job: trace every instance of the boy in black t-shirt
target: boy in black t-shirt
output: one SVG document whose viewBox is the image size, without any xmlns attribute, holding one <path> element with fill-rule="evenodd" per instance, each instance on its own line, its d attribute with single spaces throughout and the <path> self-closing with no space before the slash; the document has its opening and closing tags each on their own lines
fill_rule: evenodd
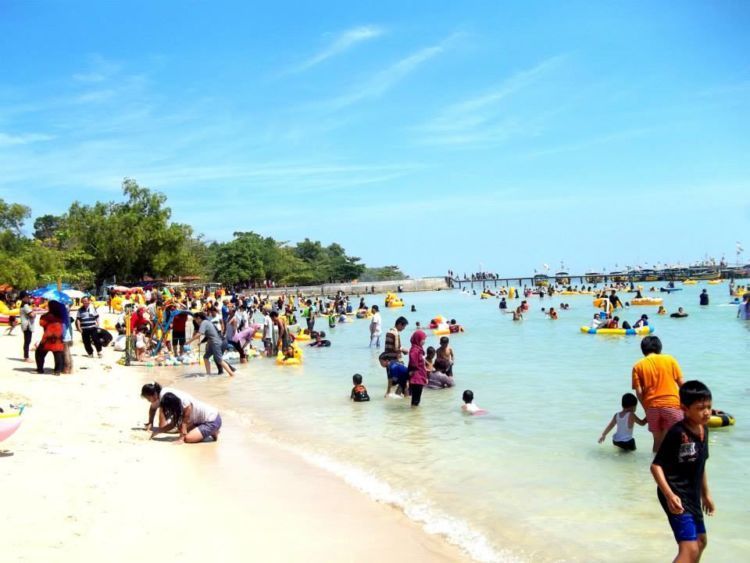
<svg viewBox="0 0 750 563">
<path fill-rule="evenodd" d="M 702 512 L 712 516 L 715 507 L 709 491 L 705 469 L 705 463 L 709 456 L 707 423 L 711 415 L 712 399 L 710 390 L 701 381 L 689 381 L 684 383 L 679 392 L 681 407 L 685 415 L 683 420 L 675 424 L 668 430 L 651 466 L 651 471 L 658 486 L 658 498 L 666 514 L 678 545 L 678 554 L 675 561 L 684 562 L 698 562 L 707 543 L 707 535 Z"/>
</svg>

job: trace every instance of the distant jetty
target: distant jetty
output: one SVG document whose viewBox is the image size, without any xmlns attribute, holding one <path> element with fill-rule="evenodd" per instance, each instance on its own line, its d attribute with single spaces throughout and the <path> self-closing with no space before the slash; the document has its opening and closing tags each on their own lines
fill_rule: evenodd
<svg viewBox="0 0 750 563">
<path fill-rule="evenodd" d="M 425 278 L 384 281 L 363 282 L 357 281 L 342 283 L 335 283 L 306 286 L 293 286 L 266 288 L 246 289 L 242 293 L 249 294 L 260 293 L 264 295 L 278 296 L 283 295 L 334 295 L 339 291 L 349 295 L 376 294 L 390 292 L 413 292 L 446 290 L 452 287 L 450 278 L 444 277 L 429 277 Z"/>
</svg>

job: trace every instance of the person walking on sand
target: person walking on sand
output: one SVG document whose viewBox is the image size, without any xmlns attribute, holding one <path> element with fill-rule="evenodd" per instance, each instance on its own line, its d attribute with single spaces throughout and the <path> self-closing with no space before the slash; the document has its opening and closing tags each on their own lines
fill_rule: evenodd
<svg viewBox="0 0 750 563">
<path fill-rule="evenodd" d="M 35 314 L 31 302 L 29 292 L 23 291 L 20 295 L 22 303 L 20 310 L 20 316 L 21 328 L 23 336 L 23 357 L 25 362 L 30 362 L 29 351 L 35 324 Z"/>
<path fill-rule="evenodd" d="M 99 316 L 97 310 L 91 303 L 89 297 L 83 297 L 81 303 L 75 322 L 76 328 L 81 334 L 84 347 L 89 358 L 93 358 L 93 349 L 96 348 L 98 357 L 102 358 L 102 346 L 97 332 L 99 323 Z"/>
<path fill-rule="evenodd" d="M 648 424 L 648 430 L 653 434 L 653 453 L 657 452 L 667 431 L 674 424 L 684 419 L 680 405 L 679 390 L 683 383 L 683 377 L 680 366 L 674 357 L 662 353 L 662 344 L 659 338 L 655 336 L 646 336 L 641 342 L 641 349 L 644 357 L 635 364 L 632 369 L 632 387 L 638 399 L 645 411 Z"/>
</svg>

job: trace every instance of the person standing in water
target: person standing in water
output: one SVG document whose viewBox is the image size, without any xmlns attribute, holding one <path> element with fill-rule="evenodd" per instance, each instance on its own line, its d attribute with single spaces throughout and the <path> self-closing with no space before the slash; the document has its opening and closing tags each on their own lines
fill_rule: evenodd
<svg viewBox="0 0 750 563">
<path fill-rule="evenodd" d="M 421 330 L 416 330 L 410 339 L 411 347 L 409 353 L 409 363 L 408 367 L 409 373 L 409 392 L 411 396 L 411 404 L 413 408 L 419 406 L 424 386 L 428 384 L 428 377 L 425 359 L 424 344 L 426 340 L 426 334 Z"/>
<path fill-rule="evenodd" d="M 647 336 L 641 342 L 641 349 L 644 357 L 635 364 L 632 369 L 632 387 L 638 399 L 645 411 L 648 424 L 648 430 L 653 434 L 653 451 L 657 452 L 668 429 L 674 424 L 682 420 L 683 413 L 680 407 L 679 390 L 683 383 L 683 376 L 679 365 L 674 357 L 662 353 L 662 344 L 659 338 L 655 336 Z"/>
<path fill-rule="evenodd" d="M 226 370 L 230 377 L 234 377 L 235 373 L 231 366 L 223 359 L 222 347 L 223 341 L 222 337 L 212 322 L 208 320 L 205 313 L 201 312 L 194 313 L 194 318 L 199 322 L 198 329 L 190 341 L 189 344 L 197 340 L 203 335 L 206 340 L 206 351 L 204 354 L 204 363 L 207 375 L 210 375 L 210 359 L 213 358 L 220 376 Z"/>
<path fill-rule="evenodd" d="M 380 340 L 382 328 L 382 321 L 381 316 L 379 312 L 379 307 L 376 305 L 372 305 L 372 317 L 370 325 L 370 342 L 369 346 L 372 347 L 373 345 L 377 348 L 381 347 L 380 346 Z"/>
</svg>

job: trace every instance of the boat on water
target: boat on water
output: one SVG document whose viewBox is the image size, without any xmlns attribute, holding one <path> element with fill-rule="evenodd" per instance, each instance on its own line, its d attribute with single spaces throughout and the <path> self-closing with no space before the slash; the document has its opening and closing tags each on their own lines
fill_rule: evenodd
<svg viewBox="0 0 750 563">
<path fill-rule="evenodd" d="M 605 280 L 603 274 L 596 272 L 588 272 L 584 275 L 586 283 L 592 284 L 596 284 L 601 283 Z"/>
<path fill-rule="evenodd" d="M 549 285 L 549 276 L 542 274 L 536 274 L 533 278 L 533 285 L 537 287 L 545 287 Z"/>
<path fill-rule="evenodd" d="M 627 271 L 617 271 L 611 273 L 609 277 L 612 282 L 621 283 L 628 283 L 631 279 L 631 273 Z"/>
<path fill-rule="evenodd" d="M 690 279 L 697 280 L 712 280 L 721 279 L 721 273 L 715 269 L 711 269 L 705 268 L 703 269 L 691 269 Z"/>
<path fill-rule="evenodd" d="M 566 286 L 570 285 L 570 277 L 569 273 L 564 271 L 560 271 L 555 274 L 555 282 L 561 285 Z"/>
</svg>

